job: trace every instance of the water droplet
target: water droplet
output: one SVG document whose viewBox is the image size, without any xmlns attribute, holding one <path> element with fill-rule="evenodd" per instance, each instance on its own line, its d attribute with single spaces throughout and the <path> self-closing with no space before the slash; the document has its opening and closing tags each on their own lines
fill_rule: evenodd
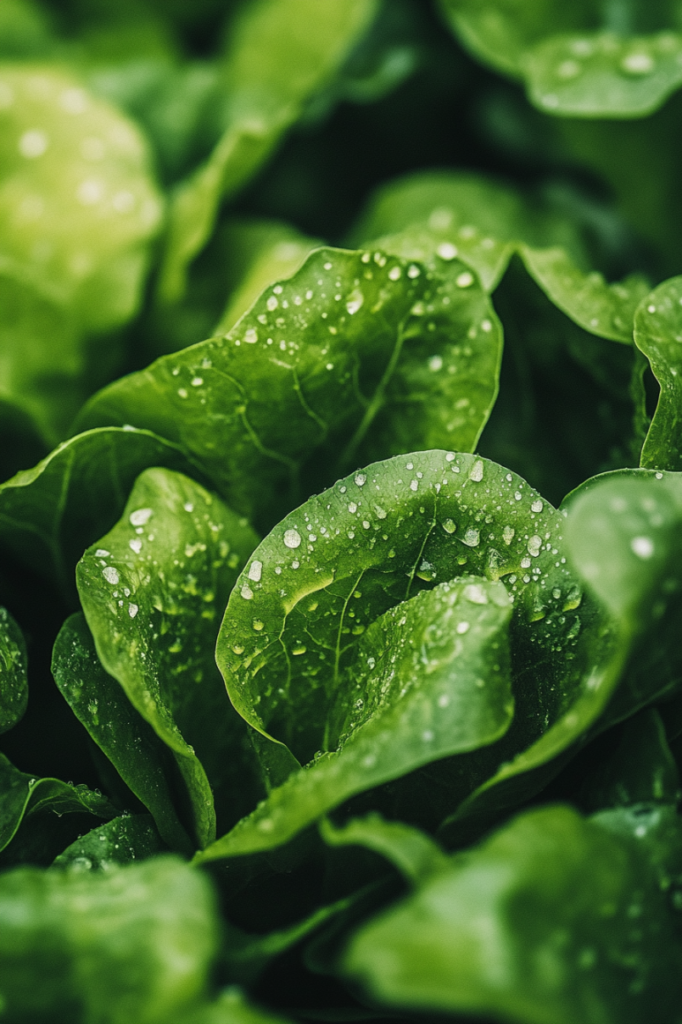
<svg viewBox="0 0 682 1024">
<path fill-rule="evenodd" d="M 364 295 L 359 289 L 355 289 L 350 295 L 346 304 L 346 308 L 349 314 L 352 315 L 356 313 L 362 306 L 364 301 Z"/>
<path fill-rule="evenodd" d="M 34 159 L 43 155 L 47 150 L 49 143 L 48 137 L 45 132 L 38 130 L 31 130 L 22 134 L 19 140 L 18 147 L 20 154 L 28 159 Z"/>
<path fill-rule="evenodd" d="M 109 557 L 110 553 L 107 549 L 98 548 L 95 552 L 95 557 L 102 558 Z"/>
<path fill-rule="evenodd" d="M 381 520 L 385 519 L 387 516 L 387 512 L 380 506 L 375 504 L 373 507 L 378 518 Z"/>
<path fill-rule="evenodd" d="M 418 480 L 414 479 L 410 482 L 410 489 L 413 491 L 417 491 L 419 484 Z"/>
<path fill-rule="evenodd" d="M 408 278 L 415 279 L 420 276 L 421 271 L 419 267 L 413 264 L 408 267 L 407 274 Z"/>
<path fill-rule="evenodd" d="M 443 529 L 449 534 L 454 533 L 456 529 L 456 525 L 452 519 L 448 518 L 441 524 Z"/>
<path fill-rule="evenodd" d="M 150 508 L 144 508 L 133 511 L 130 515 L 129 518 L 130 523 L 134 526 L 145 526 L 153 514 L 153 510 Z"/>
<path fill-rule="evenodd" d="M 119 583 L 120 579 L 118 571 L 113 566 L 109 566 L 102 569 L 102 574 L 109 584 L 115 585 Z"/>
<path fill-rule="evenodd" d="M 262 570 L 262 562 L 258 560 L 254 560 L 249 567 L 248 578 L 255 582 L 259 582 L 261 578 Z"/>
<path fill-rule="evenodd" d="M 456 632 L 461 635 L 462 635 L 468 632 L 470 628 L 470 623 L 466 621 L 462 621 L 458 623 L 456 628 Z"/>
<path fill-rule="evenodd" d="M 477 460 L 474 464 L 471 470 L 469 475 L 469 479 L 475 482 L 480 482 L 483 478 L 484 472 L 484 468 L 482 460 Z"/>
<path fill-rule="evenodd" d="M 621 70 L 628 74 L 635 75 L 645 75 L 649 74 L 654 70 L 655 64 L 654 60 L 648 53 L 641 51 L 634 51 L 623 57 L 620 64 Z"/>
<path fill-rule="evenodd" d="M 264 627 L 264 623 L 259 619 L 253 619 L 252 626 L 255 631 L 262 631 Z"/>
<path fill-rule="evenodd" d="M 467 288 L 471 286 L 474 282 L 474 278 L 472 274 L 468 272 L 462 272 L 456 279 L 456 285 L 460 288 Z"/>
<path fill-rule="evenodd" d="M 294 529 L 290 529 L 285 531 L 283 539 L 285 546 L 291 549 L 295 549 L 299 547 L 301 543 L 301 535 Z"/>
<path fill-rule="evenodd" d="M 630 548 L 636 556 L 644 560 L 651 558 L 654 552 L 654 545 L 652 539 L 646 536 L 638 536 L 631 539 Z"/>
<path fill-rule="evenodd" d="M 365 474 L 359 473 L 354 477 L 354 481 L 357 486 L 360 487 L 364 486 L 367 478 Z"/>
<path fill-rule="evenodd" d="M 477 547 L 480 541 L 480 532 L 472 528 L 467 529 L 463 538 L 463 543 L 470 547 Z"/>
<path fill-rule="evenodd" d="M 296 656 L 301 655 L 306 653 L 307 649 L 305 645 L 301 644 L 297 644 L 296 646 L 292 648 L 292 655 Z"/>
<path fill-rule="evenodd" d="M 503 539 L 506 545 L 510 545 L 515 535 L 515 530 L 508 525 L 503 528 Z"/>
<path fill-rule="evenodd" d="M 131 619 L 135 617 L 139 610 L 139 606 L 131 602 L 128 607 L 128 613 Z"/>
<path fill-rule="evenodd" d="M 356 512 L 358 507 L 356 503 L 351 501 L 348 505 L 348 510 L 352 515 Z"/>
<path fill-rule="evenodd" d="M 580 65 L 577 61 L 568 59 L 560 63 L 557 69 L 557 77 L 558 77 L 564 80 L 569 80 L 579 76 L 582 70 Z"/>
<path fill-rule="evenodd" d="M 443 365 L 443 358 L 439 355 L 434 355 L 428 359 L 428 367 L 432 372 L 436 372 L 441 370 Z"/>
<path fill-rule="evenodd" d="M 241 589 L 241 597 L 246 600 L 250 600 L 254 597 L 253 592 L 248 585 L 244 584 Z"/>
<path fill-rule="evenodd" d="M 537 513 L 541 513 L 543 510 L 543 501 L 537 499 L 531 503 L 531 508 L 532 512 Z"/>
<path fill-rule="evenodd" d="M 237 655 L 239 655 L 243 654 L 245 649 L 242 645 L 238 644 L 236 644 L 232 646 L 232 648 L 233 652 Z"/>
<path fill-rule="evenodd" d="M 388 273 L 388 277 L 392 280 L 395 281 L 399 280 L 402 275 L 402 269 L 399 265 L 395 265 Z"/>
<path fill-rule="evenodd" d="M 484 605 L 488 603 L 488 597 L 483 587 L 476 584 L 469 584 L 464 589 L 464 597 L 472 603 L 477 604 Z"/>
<path fill-rule="evenodd" d="M 458 254 L 458 250 L 456 246 L 449 242 L 443 242 L 438 247 L 436 251 L 438 256 L 445 261 L 450 261 L 456 258 Z"/>
<path fill-rule="evenodd" d="M 542 543 L 542 540 L 539 536 L 535 535 L 528 539 L 527 545 L 527 549 L 530 555 L 534 557 L 538 556 L 540 552 Z"/>
</svg>

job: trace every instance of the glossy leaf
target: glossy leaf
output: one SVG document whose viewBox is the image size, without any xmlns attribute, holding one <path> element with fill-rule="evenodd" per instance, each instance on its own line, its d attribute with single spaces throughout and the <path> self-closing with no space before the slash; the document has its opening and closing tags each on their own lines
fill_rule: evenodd
<svg viewBox="0 0 682 1024">
<path fill-rule="evenodd" d="M 149 169 L 149 156 L 144 140 L 133 124 L 112 107 L 88 93 L 79 80 L 59 66 L 8 64 L 0 65 L 2 144 L 0 151 L 0 222 L 3 265 L 19 283 L 29 284 L 47 298 L 72 310 L 78 325 L 91 330 L 104 330 L 125 321 L 136 309 L 147 260 L 147 246 L 160 224 L 161 204 Z"/>
<path fill-rule="evenodd" d="M 25 817 L 47 810 L 60 814 L 75 812 L 85 812 L 104 818 L 113 817 L 117 812 L 105 797 L 89 790 L 86 785 L 75 785 L 51 778 L 35 778 L 15 768 L 4 755 L 0 753 L 0 850 L 4 849 L 12 840 Z"/>
<path fill-rule="evenodd" d="M 243 8 L 231 28 L 227 50 L 224 57 L 225 75 L 224 87 L 228 101 L 225 131 L 207 162 L 177 188 L 172 200 L 167 244 L 159 284 L 159 296 L 165 303 L 179 300 L 184 292 L 186 267 L 211 236 L 221 200 L 236 191 L 264 161 L 287 128 L 299 117 L 305 101 L 333 75 L 356 40 L 368 26 L 376 10 L 375 0 L 328 0 L 321 18 L 316 0 L 257 0 Z"/>
<path fill-rule="evenodd" d="M 321 462 L 329 482 L 335 467 L 354 465 L 369 450 L 372 455 L 446 444 L 467 449 L 475 444 L 495 393 L 500 339 L 487 300 L 467 270 L 459 285 L 431 275 L 417 264 L 376 253 L 321 249 L 313 253 L 293 279 L 268 289 L 228 334 L 158 360 L 151 367 L 111 385 L 91 400 L 80 419 L 83 426 L 130 423 L 150 428 L 181 446 L 204 470 L 233 507 L 250 515 L 255 508 L 270 526 L 272 492 L 290 490 L 289 507 L 296 500 L 298 467 L 323 443 L 329 443 Z M 481 353 L 482 380 L 474 391 L 475 403 L 468 396 L 475 382 L 468 371 L 460 388 L 456 372 L 460 357 L 466 369 L 473 344 Z M 478 403 L 479 388 L 486 396 L 481 408 Z M 391 427 L 401 432 L 391 439 Z"/>
<path fill-rule="evenodd" d="M 214 899 L 207 879 L 173 857 L 158 857 L 141 864 L 111 869 L 105 872 L 44 871 L 21 869 L 3 874 L 0 880 L 0 985 L 6 1013 L 13 1019 L 38 1019 L 56 1024 L 68 1019 L 98 1020 L 106 1024 L 121 1024 L 133 1020 L 142 1024 L 156 1024 L 174 1018 L 205 994 L 209 968 L 216 952 L 217 940 Z"/>
<path fill-rule="evenodd" d="M 597 608 L 583 599 L 578 618 L 581 623 L 578 647 L 585 674 L 572 692 L 563 715 L 533 744 L 506 763 L 466 801 L 443 827 L 443 835 L 454 836 L 458 825 L 469 817 L 485 816 L 491 808 L 503 809 L 522 777 L 568 752 L 608 725 L 620 721 L 655 700 L 678 691 L 679 665 L 675 635 L 679 604 L 676 570 L 680 557 L 679 542 L 680 488 L 676 474 L 670 474 L 666 483 L 656 481 L 654 473 L 638 476 L 637 471 L 609 474 L 572 496 L 566 504 L 567 515 L 565 549 L 572 567 L 594 597 Z"/>
<path fill-rule="evenodd" d="M 166 847 L 154 825 L 153 819 L 148 815 L 123 815 L 91 831 L 71 845 L 55 859 L 53 866 L 79 872 L 106 872 L 117 866 L 127 864 L 137 860 L 145 860 L 166 851 Z"/>
<path fill-rule="evenodd" d="M 405 668 L 415 680 L 422 673 L 410 658 L 424 641 L 438 666 L 440 644 L 454 655 L 458 637 L 473 660 L 466 706 L 472 710 L 493 685 L 501 735 L 506 725 L 502 700 L 503 647 L 475 647 L 476 629 L 466 630 L 463 622 L 483 624 L 494 613 L 497 632 L 507 619 L 488 582 L 463 579 L 408 601 L 411 596 L 439 581 L 472 575 L 505 580 L 515 598 L 512 634 L 517 640 L 513 673 L 526 678 L 523 687 L 516 687 L 517 713 L 508 737 L 473 762 L 464 760 L 460 778 L 450 780 L 450 800 L 454 806 L 505 759 L 533 743 L 554 722 L 554 737 L 536 763 L 551 759 L 578 735 L 562 721 L 575 701 L 584 697 L 581 661 L 564 663 L 561 654 L 573 648 L 581 626 L 575 612 L 582 594 L 559 558 L 563 518 L 517 477 L 498 466 L 471 456 L 436 451 L 392 459 L 350 476 L 288 516 L 258 547 L 232 593 L 218 641 L 217 657 L 233 703 L 252 726 L 287 744 L 303 763 L 319 750 L 328 752 L 271 793 L 263 807 L 212 848 L 216 855 L 252 844 L 277 845 L 324 810 L 350 795 L 453 752 L 454 722 L 464 714 L 451 693 L 443 708 L 437 705 L 439 673 L 427 674 L 409 699 L 386 706 L 384 728 L 381 686 L 391 701 L 401 673 L 390 680 L 391 662 L 382 663 L 381 653 L 405 642 Z M 460 623 L 462 632 L 443 640 L 428 622 L 437 613 Z M 496 738 L 491 731 L 458 749 L 473 749 Z M 293 795 L 319 789 L 318 805 Z M 545 652 L 541 678 L 535 675 L 539 649 Z M 410 762 L 406 757 L 415 740 L 422 751 Z M 414 641 L 401 621 L 413 616 Z M 396 730 L 405 730 L 405 740 L 393 743 Z M 438 710 L 422 719 L 434 702 Z M 334 795 L 325 777 L 336 781 Z M 332 754 L 341 739 L 346 746 Z M 343 767 L 357 759 L 357 768 Z"/>
<path fill-rule="evenodd" d="M 215 335 L 227 333 L 258 299 L 262 292 L 270 286 L 295 274 L 311 251 L 321 245 L 319 241 L 306 237 L 289 225 L 282 222 L 254 219 L 236 220 L 225 226 L 225 246 L 229 254 L 234 283 L 224 310 L 214 331 Z"/>
<path fill-rule="evenodd" d="M 418 172 L 379 188 L 354 233 L 365 244 L 371 239 L 390 252 L 416 259 L 432 259 L 441 271 L 457 257 L 476 271 L 487 290 L 494 291 L 515 252 L 520 256 L 528 272 L 554 305 L 587 331 L 605 338 L 631 343 L 634 311 L 649 285 L 637 274 L 610 286 L 598 272 L 584 273 L 587 260 L 583 242 L 573 223 L 537 198 L 524 194 L 499 181 L 479 175 L 448 172 Z"/>
<path fill-rule="evenodd" d="M 67 620 L 57 638 L 53 652 L 52 669 L 56 683 L 71 709 L 135 795 L 149 809 L 163 838 L 174 849 L 186 854 L 191 853 L 193 845 L 180 819 L 173 782 L 173 772 L 168 752 L 163 743 L 131 703 L 119 683 L 106 672 L 98 658 L 93 639 L 82 613 L 77 613 Z"/>
<path fill-rule="evenodd" d="M 542 1024 L 615 1024 L 673 1018 L 681 987 L 675 966 L 681 950 L 665 895 L 632 837 L 615 837 L 596 822 L 586 821 L 567 807 L 559 806 L 525 812 L 470 853 L 453 859 L 450 870 L 427 880 L 421 889 L 362 928 L 351 944 L 344 961 L 347 972 L 364 983 L 374 999 L 405 1009 L 481 1014 L 495 1019 Z"/>
<path fill-rule="evenodd" d="M 0 607 L 0 734 L 10 729 L 22 718 L 27 706 L 28 690 L 26 647 L 23 635 L 17 624 L 5 608 Z"/>
<path fill-rule="evenodd" d="M 682 363 L 682 278 L 676 277 L 663 283 L 640 303 L 635 320 L 635 343 L 647 358 L 660 386 L 659 401 L 641 453 L 641 465 L 647 468 L 679 471 L 682 467 L 682 423 L 680 419 L 680 404 L 682 400 L 682 385 L 678 379 Z"/>
<path fill-rule="evenodd" d="M 191 798 L 196 840 L 202 848 L 215 837 L 215 810 L 210 778 L 229 821 L 240 801 L 237 787 L 245 787 L 243 760 L 243 724 L 229 704 L 212 656 L 221 614 L 238 573 L 258 540 L 252 530 L 217 498 L 189 478 L 168 470 L 151 468 L 138 477 L 119 523 L 84 554 L 77 568 L 77 586 L 102 666 L 120 683 L 130 701 L 175 756 Z"/>
<path fill-rule="evenodd" d="M 326 681 L 330 706 L 324 716 L 322 695 L 312 689 L 317 681 L 307 677 L 313 695 L 289 693 L 288 700 L 301 721 L 281 723 L 299 742 L 311 739 L 317 725 L 324 722 L 324 735 L 318 739 L 323 749 L 303 770 L 297 770 L 251 814 L 205 851 L 200 860 L 236 855 L 280 845 L 344 800 L 439 759 L 486 746 L 505 734 L 513 713 L 508 665 L 507 630 L 511 608 L 503 586 L 474 577 L 466 577 L 399 604 L 372 623 L 359 643 L 354 661 L 342 676 L 340 670 L 353 644 L 342 640 L 344 612 L 332 623 L 310 622 L 305 633 L 317 655 L 329 651 L 331 663 Z M 280 643 L 296 657 L 303 643 L 291 643 L 292 630 L 283 625 Z M 234 678 L 227 678 L 232 700 L 243 709 L 245 701 Z M 271 695 L 262 692 L 251 699 L 259 709 Z M 357 592 L 357 574 L 344 603 Z M 262 727 L 252 710 L 249 720 Z M 224 665 L 223 649 L 217 655 Z M 336 652 L 329 640 L 335 638 Z"/>
<path fill-rule="evenodd" d="M 110 428 L 90 431 L 76 436 L 60 445 L 32 469 L 21 471 L 0 486 L 0 546 L 41 574 L 70 597 L 74 594 L 73 569 L 86 547 L 113 525 L 123 507 L 133 483 L 138 474 L 151 465 L 164 465 L 176 469 L 188 469 L 187 460 L 174 444 L 143 430 Z"/>
<path fill-rule="evenodd" d="M 14 402 L 0 398 L 0 484 L 20 470 L 33 465 L 47 454 L 47 448 L 32 418 Z"/>
</svg>

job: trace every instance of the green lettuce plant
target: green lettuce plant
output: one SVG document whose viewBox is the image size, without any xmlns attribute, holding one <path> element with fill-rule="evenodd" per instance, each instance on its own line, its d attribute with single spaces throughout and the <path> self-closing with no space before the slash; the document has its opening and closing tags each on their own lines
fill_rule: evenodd
<svg viewBox="0 0 682 1024">
<path fill-rule="evenodd" d="M 92 0 L 2 0 L 0 33 L 0 1024 L 266 1024 L 387 1019 L 515 1024 L 638 1024 L 682 1021 L 682 827 L 680 823 L 682 538 L 682 301 L 678 181 L 682 27 L 679 4 L 384 0 L 131 0 L 112 6 Z"/>
</svg>

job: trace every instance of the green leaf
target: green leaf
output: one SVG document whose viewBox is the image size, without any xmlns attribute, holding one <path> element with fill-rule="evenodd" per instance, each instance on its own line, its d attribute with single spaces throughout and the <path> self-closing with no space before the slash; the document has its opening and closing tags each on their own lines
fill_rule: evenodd
<svg viewBox="0 0 682 1024">
<path fill-rule="evenodd" d="M 28 690 L 26 645 L 20 629 L 12 617 L 5 608 L 0 606 L 0 733 L 5 732 L 13 727 L 24 715 L 28 700 Z"/>
<path fill-rule="evenodd" d="M 631 343 L 634 310 L 649 287 L 639 274 L 609 286 L 598 272 L 584 273 L 588 263 L 580 236 L 573 223 L 536 197 L 481 175 L 440 171 L 414 173 L 379 188 L 353 234 L 365 244 L 369 238 L 387 251 L 415 259 L 432 259 L 441 273 L 457 257 L 477 272 L 486 291 L 495 291 L 515 251 L 522 258 L 527 271 L 554 305 L 588 332 L 609 339 Z"/>
<path fill-rule="evenodd" d="M 503 3 L 498 0 L 440 0 L 444 15 L 463 43 L 476 56 L 502 73 L 525 80 L 528 97 L 540 110 L 553 115 L 582 118 L 638 118 L 654 112 L 682 83 L 682 72 L 679 59 L 682 49 L 678 12 L 674 3 L 648 4 L 641 2 L 597 6 L 585 0 L 567 6 L 555 0 Z"/>
<path fill-rule="evenodd" d="M 148 256 L 148 245 L 160 224 L 161 202 L 150 174 L 148 148 L 133 124 L 110 105 L 89 95 L 79 80 L 58 65 L 0 64 L 0 87 L 2 91 L 0 166 L 0 253 L 3 270 L 20 283 L 32 285 L 44 297 L 71 310 L 80 328 L 101 331 L 126 321 L 137 309 Z"/>
<path fill-rule="evenodd" d="M 474 446 L 494 398 L 500 352 L 499 328 L 486 297 L 467 269 L 458 284 L 433 275 L 417 264 L 375 253 L 322 249 L 311 254 L 300 271 L 288 281 L 268 289 L 227 335 L 163 358 L 147 369 L 107 387 L 86 406 L 80 423 L 90 426 L 112 423 L 144 425 L 179 444 L 200 465 L 233 507 L 250 515 L 257 508 L 261 520 L 271 525 L 274 517 L 269 505 L 274 491 L 290 492 L 288 508 L 296 501 L 299 465 L 324 443 L 328 443 L 319 461 L 328 484 L 335 469 L 346 470 L 362 458 L 442 445 L 468 449 Z M 462 384 L 456 370 L 462 362 Z"/>
<path fill-rule="evenodd" d="M 641 467 L 667 470 L 682 470 L 682 426 L 679 413 L 682 393 L 682 385 L 678 379 L 682 361 L 682 277 L 675 277 L 663 283 L 639 304 L 635 320 L 635 343 L 647 358 L 661 388 L 655 413 L 642 449 Z"/>
<path fill-rule="evenodd" d="M 317 738 L 323 750 L 302 770 L 296 771 L 249 816 L 205 851 L 200 860 L 244 854 L 283 844 L 334 806 L 355 795 L 441 759 L 489 745 L 506 732 L 513 714 L 508 665 L 507 630 L 511 609 L 503 586 L 475 577 L 466 577 L 390 609 L 367 629 L 343 678 L 338 662 L 349 661 L 352 636 L 344 643 L 340 633 L 358 627 L 343 627 L 344 613 L 340 608 L 325 613 L 337 621 L 322 625 L 322 614 L 308 624 L 296 624 L 310 645 L 311 662 L 329 651 L 331 666 L 318 665 L 331 707 L 325 709 L 319 681 L 309 674 L 295 679 L 293 668 L 288 681 L 259 660 L 266 687 L 279 675 L 283 687 L 308 684 L 312 693 L 288 693 L 289 714 L 279 708 L 280 730 L 309 745 L 318 725 L 324 723 L 324 735 Z M 234 655 L 227 684 L 233 702 L 245 714 L 246 677 L 234 671 Z M 281 646 L 286 655 L 306 655 L 294 638 L 294 622 L 282 627 Z M 262 730 L 259 713 L 270 694 L 254 693 L 251 685 L 249 722 Z M 347 589 L 345 604 L 353 595 L 359 575 L 370 591 L 374 589 L 361 568 L 351 581 L 334 580 L 336 590 Z M 242 640 L 237 623 L 228 622 L 217 654 L 222 667 L 227 662 L 225 636 Z M 271 613 L 268 634 L 275 624 Z"/>
<path fill-rule="evenodd" d="M 377 8 L 375 0 L 327 0 L 324 18 L 320 18 L 317 0 L 253 0 L 234 18 L 224 59 L 224 89 L 228 100 L 225 131 L 208 160 L 176 189 L 171 202 L 168 234 L 158 288 L 159 297 L 163 303 L 179 301 L 185 290 L 186 267 L 211 236 L 221 200 L 235 192 L 265 160 L 288 127 L 300 117 L 305 101 L 328 81 L 343 62 L 351 46 L 367 28 Z"/>
<path fill-rule="evenodd" d="M 73 569 L 86 547 L 113 525 L 122 510 L 135 478 L 146 468 L 153 465 L 186 470 L 189 464 L 177 446 L 146 431 L 127 427 L 93 430 L 76 436 L 60 445 L 32 469 L 21 471 L 0 486 L 0 546 L 14 558 L 36 570 L 70 598 L 74 595 Z"/>
<path fill-rule="evenodd" d="M 666 99 L 682 85 L 682 35 L 677 31 L 663 31 L 653 35 L 619 34 L 609 31 L 552 36 L 543 40 L 524 54 L 522 63 L 529 99 L 540 109 L 552 114 L 582 118 L 636 118 L 650 114 L 662 106 Z"/>
<path fill-rule="evenodd" d="M 526 812 L 489 838 L 483 845 L 452 860 L 450 870 L 427 880 L 421 889 L 364 926 L 351 943 L 345 958 L 345 971 L 365 985 L 373 999 L 394 1007 L 490 1016 L 496 1019 L 541 1024 L 619 1024 L 674 1019 L 680 996 L 679 975 L 674 967 L 681 953 L 666 898 L 644 856 L 631 837 L 617 837 L 566 807 L 558 806 Z"/>
<path fill-rule="evenodd" d="M 148 815 L 123 815 L 91 831 L 73 843 L 56 858 L 53 866 L 79 872 L 108 872 L 115 866 L 126 864 L 138 860 L 144 860 L 166 851 L 166 847 L 154 825 L 153 819 Z"/>
<path fill-rule="evenodd" d="M 50 36 L 47 12 L 40 6 L 30 0 L 7 0 L 0 8 L 0 59 L 22 59 L 39 57 L 50 51 L 52 43 Z"/>
<path fill-rule="evenodd" d="M 527 49 L 553 32 L 562 33 L 583 27 L 586 20 L 588 29 L 598 16 L 589 0 L 580 0 L 568 6 L 554 0 L 506 0 L 439 0 L 444 16 L 463 43 L 474 55 L 497 70 L 515 77 L 521 74 Z"/>
<path fill-rule="evenodd" d="M 424 833 L 397 821 L 387 821 L 377 814 L 371 814 L 363 818 L 353 818 L 341 828 L 335 828 L 328 819 L 323 819 L 320 825 L 321 834 L 326 843 L 331 846 L 360 845 L 386 857 L 413 886 L 422 882 L 428 877 L 448 867 L 449 859 L 432 839 Z"/>
<path fill-rule="evenodd" d="M 152 814 L 161 835 L 171 848 L 190 855 L 193 846 L 179 817 L 172 767 L 166 747 L 130 702 L 120 684 L 105 671 L 97 656 L 92 636 L 82 613 L 76 613 L 66 621 L 56 640 L 53 653 L 52 670 L 57 686 L 76 716 L 131 790 Z"/>
<path fill-rule="evenodd" d="M 114 817 L 117 812 L 105 797 L 89 790 L 86 785 L 75 785 L 52 778 L 35 778 L 16 769 L 4 755 L 0 753 L 0 850 L 4 849 L 12 840 L 25 817 L 47 810 L 60 814 L 78 812 L 85 812 L 104 818 Z"/>
<path fill-rule="evenodd" d="M 319 241 L 305 236 L 286 223 L 260 219 L 244 219 L 228 222 L 224 227 L 225 246 L 229 255 L 232 286 L 226 306 L 213 333 L 218 334 L 227 333 L 252 306 L 266 288 L 295 274 L 311 251 L 320 245 Z"/>
<path fill-rule="evenodd" d="M 207 878 L 174 858 L 166 855 L 138 864 L 97 872 L 16 870 L 0 876 L 0 986 L 6 1014 L 13 1019 L 35 1019 L 56 1024 L 66 1020 L 97 1020 L 107 1024 L 157 1024 L 175 1018 L 204 995 L 217 944 L 217 926 L 214 900 Z"/>
<path fill-rule="evenodd" d="M 661 716 L 655 708 L 647 708 L 623 724 L 616 748 L 609 756 L 602 757 L 586 781 L 581 794 L 581 804 L 590 810 L 655 803 L 676 806 L 680 796 L 680 781 L 678 768 L 668 745 Z"/>
<path fill-rule="evenodd" d="M 133 705 L 173 753 L 186 784 L 192 805 L 193 829 L 200 848 L 215 838 L 215 813 L 211 782 L 220 808 L 229 822 L 236 819 L 243 804 L 238 787 L 243 787 L 243 724 L 230 706 L 212 656 L 222 611 L 241 568 L 258 540 L 250 527 L 212 494 L 186 476 L 157 467 L 143 472 L 135 483 L 122 516 L 112 530 L 86 551 L 77 568 L 77 585 L 86 618 L 102 665 L 120 684 Z"/>
<path fill-rule="evenodd" d="M 253 727 L 288 745 L 299 759 L 307 762 L 316 750 L 327 752 L 272 793 L 264 805 L 204 856 L 278 845 L 325 811 L 349 796 L 434 760 L 489 744 L 506 730 L 511 714 L 505 664 L 506 598 L 498 585 L 468 576 L 504 577 L 515 600 L 516 675 L 525 681 L 514 693 L 521 704 L 508 736 L 512 754 L 529 745 L 582 695 L 582 660 L 566 665 L 561 655 L 573 647 L 581 622 L 574 613 L 581 600 L 580 590 L 558 556 L 564 519 L 517 477 L 498 466 L 471 456 L 434 451 L 388 460 L 345 479 L 288 516 L 258 547 L 231 595 L 218 641 L 217 658 L 234 705 Z M 485 757 L 464 763 L 461 778 L 450 780 L 450 807 L 495 771 L 502 757 L 498 744 Z M 568 729 L 546 757 L 553 756 L 576 736 Z M 428 593 L 417 592 L 453 577 L 466 577 Z M 462 673 L 449 672 L 461 642 Z M 536 673 L 540 649 L 544 655 L 540 678 Z M 399 689 L 413 680 L 406 696 Z M 418 657 L 423 643 L 425 662 Z"/>
</svg>

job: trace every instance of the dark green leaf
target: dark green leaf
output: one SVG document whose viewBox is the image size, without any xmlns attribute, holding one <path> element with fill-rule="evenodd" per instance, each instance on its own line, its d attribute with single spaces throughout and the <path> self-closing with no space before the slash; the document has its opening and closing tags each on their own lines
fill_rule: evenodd
<svg viewBox="0 0 682 1024">
<path fill-rule="evenodd" d="M 187 460 L 175 445 L 143 430 L 125 428 L 89 431 L 61 444 L 35 467 L 18 473 L 0 486 L 0 546 L 18 559 L 48 578 L 53 585 L 71 597 L 74 593 L 73 572 L 76 563 L 87 546 L 113 525 L 124 505 L 135 478 L 146 468 L 153 465 L 164 465 L 177 469 L 188 469 Z"/>
<path fill-rule="evenodd" d="M 523 1024 L 634 1024 L 675 1018 L 681 990 L 677 965 L 682 950 L 674 932 L 674 924 L 656 875 L 631 837 L 615 836 L 595 822 L 585 821 L 569 808 L 560 806 L 526 812 L 471 852 L 452 859 L 450 870 L 427 880 L 421 889 L 362 928 L 351 944 L 345 959 L 346 972 L 363 982 L 375 1000 L 406 1009 L 480 1014 Z"/>
<path fill-rule="evenodd" d="M 80 812 L 90 813 L 103 818 L 113 817 L 117 812 L 105 797 L 91 791 L 84 785 L 75 785 L 50 778 L 35 778 L 16 769 L 4 755 L 0 753 L 0 850 L 4 849 L 14 836 L 25 817 L 41 811 L 49 810 L 57 814 Z"/>
<path fill-rule="evenodd" d="M 608 756 L 602 758 L 585 782 L 581 795 L 581 804 L 589 810 L 654 803 L 675 806 L 680 798 L 680 781 L 678 769 L 667 742 L 663 723 L 657 710 L 649 707 L 623 724 L 615 750 Z"/>
<path fill-rule="evenodd" d="M 296 480 L 300 463 L 326 440 L 330 445 L 321 461 L 328 482 L 338 464 L 352 465 L 359 456 L 381 454 L 445 444 L 466 449 L 474 446 L 495 395 L 500 339 L 489 304 L 469 271 L 464 271 L 459 285 L 433 276 L 418 265 L 376 253 L 318 249 L 291 280 L 267 290 L 228 335 L 160 359 L 149 368 L 106 388 L 87 405 L 81 422 L 89 426 L 111 423 L 143 425 L 178 443 L 199 463 L 233 507 L 250 514 L 257 508 L 261 519 L 272 524 L 271 497 L 275 489 L 292 491 L 288 507 L 296 500 Z M 460 386 L 456 372 L 460 358 L 467 368 L 471 348 L 483 354 L 474 358 Z M 472 380 L 474 365 L 484 380 Z M 391 426 L 401 433 L 391 438 Z"/>
<path fill-rule="evenodd" d="M 6 1015 L 13 1020 L 38 1020 L 58 1024 L 68 1020 L 96 1020 L 106 1024 L 157 1024 L 178 1017 L 205 993 L 208 971 L 216 952 L 217 936 L 214 900 L 206 877 L 168 856 L 103 872 L 16 870 L 0 876 L 0 986 Z"/>
<path fill-rule="evenodd" d="M 161 835 L 171 847 L 186 854 L 190 853 L 193 846 L 179 818 L 175 803 L 172 766 L 165 746 L 131 703 L 119 683 L 104 670 L 97 656 L 92 637 L 82 613 L 77 613 L 65 622 L 57 638 L 53 654 L 52 671 L 58 687 L 76 716 L 109 759 L 130 789 L 151 812 Z"/>
<path fill-rule="evenodd" d="M 0 606 L 0 734 L 12 728 L 24 715 L 28 699 L 28 686 L 26 648 L 23 636 L 18 626 L 6 609 Z"/>
<path fill-rule="evenodd" d="M 71 845 L 55 859 L 54 866 L 80 872 L 96 872 L 109 871 L 112 867 L 129 863 L 138 860 L 144 860 L 163 852 L 167 849 L 155 827 L 153 819 L 147 815 L 123 815 L 91 831 Z"/>
<path fill-rule="evenodd" d="M 195 836 L 201 848 L 215 837 L 215 812 L 211 783 L 227 819 L 234 821 L 241 802 L 238 787 L 245 787 L 247 767 L 243 765 L 243 724 L 231 708 L 212 656 L 221 613 L 240 570 L 258 540 L 252 530 L 217 498 L 189 478 L 166 469 L 148 469 L 138 477 L 119 523 L 84 554 L 77 568 L 77 586 L 102 666 L 118 681 L 134 706 L 173 753 L 186 783 L 192 804 Z"/>
</svg>

